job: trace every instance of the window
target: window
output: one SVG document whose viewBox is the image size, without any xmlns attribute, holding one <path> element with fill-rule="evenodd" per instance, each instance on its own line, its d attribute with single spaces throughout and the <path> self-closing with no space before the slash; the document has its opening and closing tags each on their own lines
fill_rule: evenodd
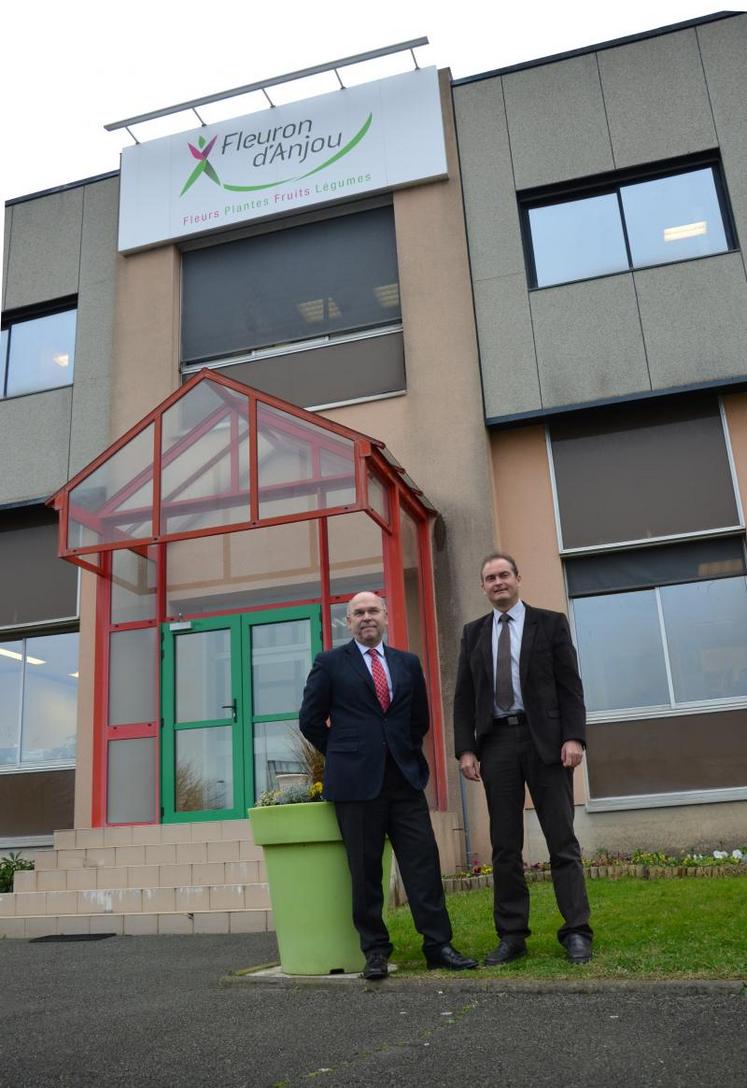
<svg viewBox="0 0 747 1088">
<path fill-rule="evenodd" d="M 3 397 L 12 397 L 70 385 L 73 381 L 76 323 L 76 310 L 69 308 L 55 312 L 37 316 L 4 319 L 0 349 L 0 376 Z"/>
<path fill-rule="evenodd" d="M 1 628 L 20 627 L 45 621 L 72 619 L 78 615 L 77 597 L 78 577 L 77 568 L 57 557 L 58 527 L 56 514 L 45 507 L 33 505 L 0 511 L 0 638 L 4 637 Z"/>
<path fill-rule="evenodd" d="M 711 396 L 695 396 L 669 400 L 617 405 L 578 416 L 574 414 L 552 421 L 549 430 L 563 550 L 575 549 L 739 527 L 740 521 L 718 400 Z"/>
<path fill-rule="evenodd" d="M 209 363 L 233 379 L 303 406 L 314 407 L 401 391 L 405 388 L 400 297 L 393 210 L 388 206 L 337 216 L 184 253 L 182 268 L 182 367 L 187 374 Z"/>
<path fill-rule="evenodd" d="M 736 245 L 728 224 L 720 172 L 714 163 L 636 180 L 615 181 L 571 195 L 567 193 L 523 200 L 525 234 L 528 242 L 531 287 L 544 287 L 649 266 L 725 252 Z"/>
<path fill-rule="evenodd" d="M 74 631 L 23 638 L 0 637 L 0 769 L 5 770 L 73 762 L 75 755 L 78 672 L 78 635 Z"/>
<path fill-rule="evenodd" d="M 747 570 L 743 539 L 726 538 L 568 560 L 566 566 L 587 708 L 591 714 L 646 709 L 659 710 L 708 703 L 747 701 Z"/>
</svg>

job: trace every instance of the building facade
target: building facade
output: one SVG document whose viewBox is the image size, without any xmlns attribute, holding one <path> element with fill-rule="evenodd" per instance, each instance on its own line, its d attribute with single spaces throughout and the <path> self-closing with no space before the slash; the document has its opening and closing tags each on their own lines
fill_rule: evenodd
<svg viewBox="0 0 747 1088">
<path fill-rule="evenodd" d="M 738 103 L 746 90 L 747 15 L 715 17 L 456 83 L 454 93 L 498 537 L 521 561 L 527 599 L 570 613 L 589 711 L 589 743 L 577 821 L 585 849 L 651 845 L 687 848 L 743 837 L 747 773 L 747 595 L 745 580 L 747 286 L 741 241 L 747 232 L 746 129 Z M 530 843 L 538 835 L 530 817 Z"/>
<path fill-rule="evenodd" d="M 527 601 L 569 612 L 589 704 L 587 765 L 576 777 L 577 825 L 584 850 L 697 846 L 740 838 L 747 797 L 747 600 L 744 505 L 747 489 L 747 277 L 739 240 L 747 230 L 747 130 L 741 117 L 747 17 L 728 14 L 452 83 L 448 71 L 433 75 L 443 167 L 377 185 L 362 169 L 335 166 L 311 187 L 275 179 L 258 215 L 250 198 L 222 195 L 214 212 L 185 212 L 178 229 L 128 222 L 148 170 L 112 175 L 14 201 L 6 209 L 0 438 L 7 468 L 0 486 L 0 706 L 0 843 L 10 846 L 57 844 L 80 869 L 100 867 L 100 881 L 140 880 L 140 912 L 150 877 L 170 918 L 189 899 L 168 885 L 177 864 L 256 864 L 239 853 L 242 807 L 293 765 L 294 700 L 315 648 L 341 638 L 345 602 L 358 588 L 377 588 L 391 601 L 393 641 L 423 656 L 433 709 L 431 803 L 445 871 L 490 856 L 482 791 L 461 781 L 452 754 L 451 703 L 461 627 L 483 611 L 479 560 L 497 545 L 518 557 Z M 195 136 L 180 198 L 240 190 L 225 165 L 238 146 L 261 158 L 274 143 L 299 159 L 313 148 L 314 99 L 294 121 Z M 82 878 L 32 877 L 26 895 L 88 893 Z M 370 119 L 328 149 L 354 163 L 371 127 Z M 529 803 L 526 853 L 534 861 L 545 851 Z M 212 858 L 207 846 L 217 837 L 237 846 Z M 114 875 L 115 867 L 150 865 L 160 870 Z M 228 898 L 208 892 L 206 914 Z M 140 931 L 159 932 L 156 909 Z"/>
</svg>

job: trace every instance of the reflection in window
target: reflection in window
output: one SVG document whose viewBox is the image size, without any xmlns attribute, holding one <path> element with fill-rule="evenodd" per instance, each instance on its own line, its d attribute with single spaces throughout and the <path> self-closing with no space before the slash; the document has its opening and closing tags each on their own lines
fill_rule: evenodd
<svg viewBox="0 0 747 1088">
<path fill-rule="evenodd" d="M 255 793 L 257 797 L 267 790 L 276 788 L 278 784 L 277 775 L 289 773 L 304 773 L 305 767 L 301 754 L 301 740 L 297 719 L 254 724 L 254 753 Z"/>
<path fill-rule="evenodd" d="M 380 592 L 384 585 L 384 575 L 382 530 L 376 522 L 362 511 L 328 519 L 328 542 L 330 569 L 330 591 L 333 596 L 351 595 L 364 591 Z"/>
<path fill-rule="evenodd" d="M 578 651 L 587 707 L 589 711 L 668 705 L 670 701 L 655 593 L 651 591 L 583 598 L 576 601 L 574 606 Z"/>
<path fill-rule="evenodd" d="M 179 634 L 175 641 L 175 722 L 196 722 L 232 718 L 233 699 L 231 677 L 231 632 L 229 628 Z"/>
<path fill-rule="evenodd" d="M 536 283 L 538 287 L 611 273 L 627 269 L 628 261 L 616 194 L 607 194 L 530 209 L 528 214 L 533 245 L 536 273 Z"/>
<path fill-rule="evenodd" d="M 9 397 L 72 385 L 74 364 L 76 320 L 76 309 L 61 312 L 11 323 L 3 332 L 0 376 L 5 375 L 4 395 Z"/>
<path fill-rule="evenodd" d="M 175 810 L 179 812 L 233 809 L 233 787 L 232 726 L 220 727 L 179 730 L 175 735 L 176 752 L 175 771 Z"/>
<path fill-rule="evenodd" d="M 526 214 L 534 267 L 533 286 L 542 287 L 636 268 L 688 259 L 727 251 L 732 245 L 719 200 L 715 166 L 708 166 L 625 184 L 611 185 L 606 192 L 551 200 L 527 206 Z"/>
<path fill-rule="evenodd" d="M 747 697 L 747 581 L 743 577 L 664 587 L 660 591 L 676 701 L 683 702 Z"/>
<path fill-rule="evenodd" d="M 391 206 L 323 220 L 185 253 L 183 259 L 182 353 L 186 363 L 393 323 L 401 318 L 393 212 Z"/>
<path fill-rule="evenodd" d="M 588 710 L 592 712 L 732 700 L 747 698 L 747 580 L 744 576 L 659 587 L 645 591 L 580 598 L 573 603 L 580 664 Z M 672 680 L 671 695 L 667 679 L 668 669 Z"/>
<path fill-rule="evenodd" d="M 721 252 L 728 248 L 712 167 L 621 187 L 621 194 L 633 265 L 637 267 L 686 259 Z"/>
<path fill-rule="evenodd" d="M 308 618 L 294 621 L 255 625 L 251 629 L 253 715 L 269 715 L 282 714 L 295 711 L 301 703 L 305 681 L 311 666 L 311 624 Z"/>
<path fill-rule="evenodd" d="M 0 643 L 0 766 L 31 765 L 73 761 L 76 749 L 78 669 L 78 633 L 64 633 Z"/>
</svg>

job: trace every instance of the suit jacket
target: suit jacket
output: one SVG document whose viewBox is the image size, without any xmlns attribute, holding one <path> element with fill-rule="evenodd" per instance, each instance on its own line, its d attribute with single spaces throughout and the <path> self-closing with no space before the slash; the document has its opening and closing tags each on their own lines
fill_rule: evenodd
<svg viewBox="0 0 747 1088">
<path fill-rule="evenodd" d="M 547 764 L 559 762 L 563 743 L 572 739 L 585 743 L 586 714 L 580 677 L 567 619 L 563 614 L 527 605 L 520 654 L 520 685 L 530 734 L 542 761 Z M 471 750 L 479 756 L 481 744 L 493 727 L 494 705 L 494 674 L 492 644 L 493 610 L 490 614 L 465 625 L 461 645 L 454 701 L 454 729 L 456 756 Z"/>
<path fill-rule="evenodd" d="M 308 676 L 299 717 L 300 732 L 325 756 L 324 797 L 333 801 L 371 800 L 380 794 L 383 783 L 387 749 L 408 781 L 415 789 L 425 788 L 430 770 L 422 751 L 422 741 L 429 728 L 429 714 L 425 682 L 420 660 L 413 654 L 385 646 L 384 651 L 392 682 L 393 696 L 387 712 L 383 712 L 376 695 L 372 677 L 355 642 L 351 641 L 345 645 L 318 655 Z"/>
</svg>

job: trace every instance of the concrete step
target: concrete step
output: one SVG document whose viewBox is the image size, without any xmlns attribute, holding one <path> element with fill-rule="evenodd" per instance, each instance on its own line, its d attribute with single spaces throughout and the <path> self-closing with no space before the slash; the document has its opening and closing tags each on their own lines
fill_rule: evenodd
<svg viewBox="0 0 747 1088">
<path fill-rule="evenodd" d="M 34 858 L 37 871 L 130 866 L 180 864 L 205 864 L 222 862 L 261 861 L 263 857 L 262 848 L 255 846 L 248 836 L 241 839 L 225 839 L 179 843 L 130 844 L 118 846 L 95 847 L 56 848 L 46 851 L 37 851 Z"/>
<path fill-rule="evenodd" d="M 238 819 L 172 824 L 142 825 L 100 828 L 83 828 L 54 831 L 54 848 L 63 851 L 92 848 L 138 846 L 154 846 L 164 844 L 180 844 L 218 842 L 222 840 L 252 841 L 249 819 Z"/>
<path fill-rule="evenodd" d="M 53 868 L 16 872 L 14 879 L 14 892 L 42 892 L 129 888 L 228 885 L 262 883 L 267 879 L 263 860 L 241 861 L 142 865 L 92 866 L 65 869 Z"/>
<path fill-rule="evenodd" d="M 185 913 L 172 912 L 100 913 L 69 915 L 0 916 L 0 937 L 28 939 L 36 937 L 70 934 L 114 933 L 118 935 L 148 935 L 264 932 L 273 930 L 272 912 L 264 909 L 244 910 L 214 910 Z"/>
<path fill-rule="evenodd" d="M 151 887 L 57 891 L 15 892 L 0 896 L 0 916 L 7 917 L 150 913 L 187 913 L 221 911 L 270 910 L 269 886 L 265 883 L 225 884 L 203 886 Z"/>
</svg>

